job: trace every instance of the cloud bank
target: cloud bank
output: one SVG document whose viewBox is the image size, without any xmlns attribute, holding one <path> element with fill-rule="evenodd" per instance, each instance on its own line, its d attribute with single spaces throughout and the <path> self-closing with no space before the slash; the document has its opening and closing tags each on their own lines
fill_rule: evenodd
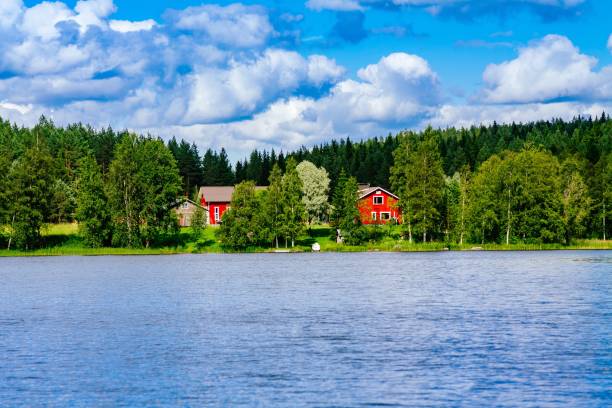
<svg viewBox="0 0 612 408">
<path fill-rule="evenodd" d="M 518 48 L 514 58 L 487 66 L 482 75 L 482 87 L 463 102 L 452 101 L 441 77 L 423 57 L 405 52 L 391 53 L 352 72 L 323 54 L 305 55 L 282 45 L 288 24 L 298 24 L 304 16 L 287 15 L 273 17 L 264 7 L 233 4 L 227 6 L 207 5 L 166 12 L 162 20 L 133 21 L 112 19 L 117 7 L 112 0 L 79 0 L 72 9 L 63 2 L 46 2 L 27 8 L 21 0 L 3 0 L 0 4 L 0 106 L 0 116 L 30 126 L 43 114 L 60 124 L 79 122 L 149 132 L 165 137 L 182 136 L 207 148 L 224 146 L 237 158 L 256 146 L 287 150 L 342 137 L 361 138 L 383 135 L 406 128 L 422 128 L 430 124 L 437 126 L 461 126 L 498 121 L 525 121 L 557 117 L 570 118 L 579 114 L 599 114 L 612 106 L 612 68 L 581 52 L 567 36 L 547 35 Z M 310 0 L 309 8 L 357 11 L 376 5 L 374 1 Z M 395 6 L 454 7 L 469 1 L 394 0 Z M 580 7 L 581 1 L 532 0 L 533 4 L 562 8 Z M 607 44 L 612 52 L 612 35 Z"/>
</svg>

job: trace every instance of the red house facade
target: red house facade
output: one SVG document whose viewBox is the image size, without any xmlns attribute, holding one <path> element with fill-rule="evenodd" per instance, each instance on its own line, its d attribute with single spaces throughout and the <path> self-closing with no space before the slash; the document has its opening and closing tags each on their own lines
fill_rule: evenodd
<svg viewBox="0 0 612 408">
<path fill-rule="evenodd" d="M 199 193 L 199 199 L 200 205 L 208 211 L 208 225 L 218 225 L 221 223 L 223 215 L 231 206 L 231 201 L 234 190 L 234 186 L 205 186 L 200 188 Z M 259 190 L 267 188 L 258 186 L 254 189 Z"/>
<path fill-rule="evenodd" d="M 223 213 L 230 207 L 231 199 L 234 190 L 234 186 L 206 186 L 200 188 L 199 195 L 200 205 L 208 210 L 208 221 L 209 225 L 217 225 L 221 223 Z"/>
<path fill-rule="evenodd" d="M 358 207 L 361 214 L 362 223 L 367 225 L 374 224 L 385 224 L 393 220 L 401 223 L 401 211 L 399 207 L 399 197 L 380 187 L 369 187 L 359 190 Z"/>
</svg>

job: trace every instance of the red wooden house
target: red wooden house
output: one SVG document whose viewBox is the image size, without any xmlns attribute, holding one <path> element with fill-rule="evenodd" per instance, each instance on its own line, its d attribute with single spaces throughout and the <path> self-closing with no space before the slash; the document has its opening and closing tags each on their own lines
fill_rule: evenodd
<svg viewBox="0 0 612 408">
<path fill-rule="evenodd" d="M 209 225 L 217 225 L 221 223 L 222 217 L 225 212 L 231 205 L 231 201 L 234 190 L 234 186 L 205 186 L 200 188 L 198 197 L 201 205 L 203 207 L 208 211 L 208 221 Z M 256 190 L 261 190 L 267 188 L 258 186 L 257 185 Z"/>
<path fill-rule="evenodd" d="M 201 206 L 208 210 L 208 223 L 211 225 L 215 225 L 219 224 L 225 211 L 229 208 L 231 202 L 231 198 L 234 190 L 234 186 L 206 186 L 199 189 L 199 198 Z"/>
<path fill-rule="evenodd" d="M 401 221 L 401 212 L 398 205 L 399 201 L 399 197 L 380 187 L 366 187 L 359 190 L 358 207 L 361 214 L 361 219 L 363 224 L 386 224 L 392 220 Z"/>
</svg>

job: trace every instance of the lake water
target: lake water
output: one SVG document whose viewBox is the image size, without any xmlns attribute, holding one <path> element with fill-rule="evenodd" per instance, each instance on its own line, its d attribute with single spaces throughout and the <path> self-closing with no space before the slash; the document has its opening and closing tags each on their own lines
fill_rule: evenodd
<svg viewBox="0 0 612 408">
<path fill-rule="evenodd" d="M 545 406 L 603 407 L 612 405 L 612 252 L 582 252 L 385 254 L 288 254 L 0 259 L 0 406 L 262 406 L 312 407 L 383 406 Z"/>
</svg>

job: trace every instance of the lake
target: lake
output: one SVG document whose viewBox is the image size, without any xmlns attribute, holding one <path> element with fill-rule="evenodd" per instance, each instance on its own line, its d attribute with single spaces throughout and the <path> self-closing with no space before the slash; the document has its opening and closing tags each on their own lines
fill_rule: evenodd
<svg viewBox="0 0 612 408">
<path fill-rule="evenodd" d="M 0 258 L 0 406 L 260 406 L 315 407 L 382 406 L 540 406 L 604 407 L 612 405 L 612 251 L 514 252 L 200 255 L 137 257 Z"/>
</svg>

